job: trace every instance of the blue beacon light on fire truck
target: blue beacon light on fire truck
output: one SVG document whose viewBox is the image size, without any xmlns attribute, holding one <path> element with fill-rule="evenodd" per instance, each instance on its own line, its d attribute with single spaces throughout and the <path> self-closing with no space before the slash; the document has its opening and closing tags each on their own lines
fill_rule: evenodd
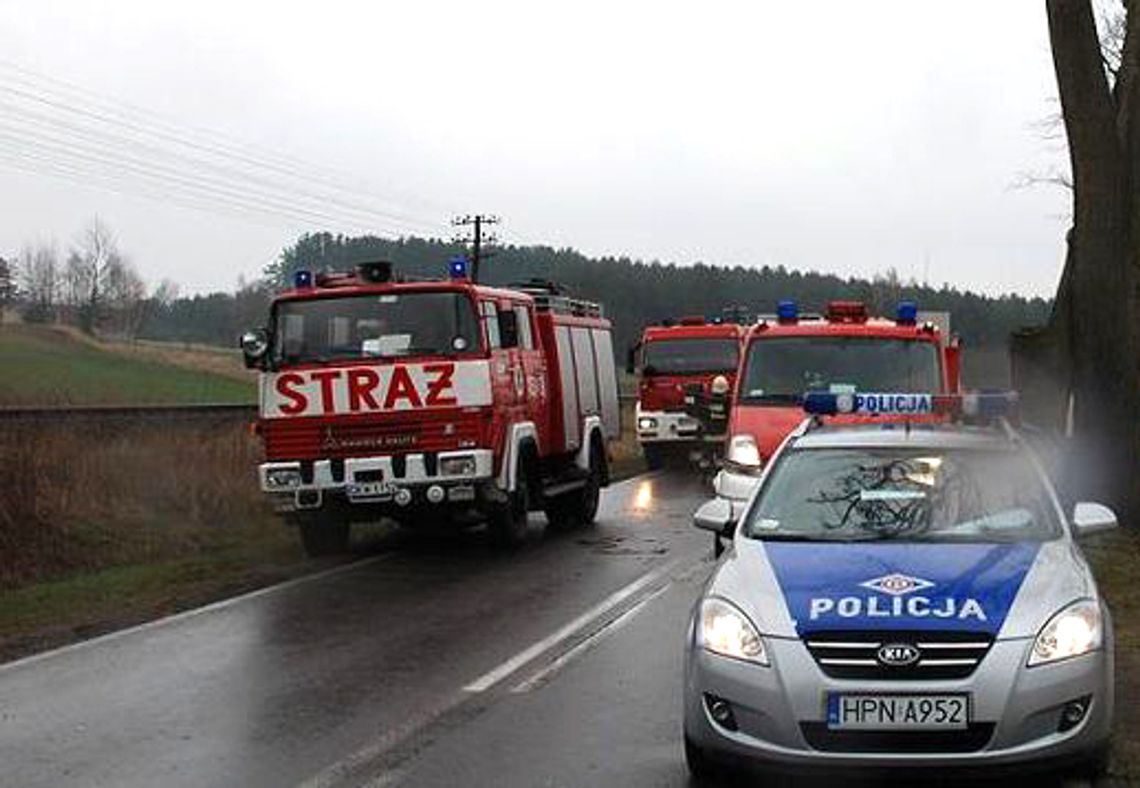
<svg viewBox="0 0 1140 788">
<path fill-rule="evenodd" d="M 463 279 L 468 278 L 468 264 L 466 258 L 461 256 L 457 256 L 450 259 L 449 264 L 449 274 L 452 279 Z"/>
<path fill-rule="evenodd" d="M 294 272 L 294 285 L 296 289 L 311 288 L 313 285 L 313 273 L 309 270 L 302 269 Z"/>
</svg>

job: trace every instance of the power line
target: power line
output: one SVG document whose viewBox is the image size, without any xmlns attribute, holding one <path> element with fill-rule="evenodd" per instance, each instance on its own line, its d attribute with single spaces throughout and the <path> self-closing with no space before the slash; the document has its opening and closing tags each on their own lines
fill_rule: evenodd
<svg viewBox="0 0 1140 788">
<path fill-rule="evenodd" d="M 180 185 L 191 184 L 227 196 L 271 202 L 275 205 L 302 209 L 313 217 L 339 224 L 350 218 L 353 223 L 391 228 L 389 220 L 377 217 L 364 209 L 346 205 L 334 214 L 329 209 L 329 201 L 322 196 L 298 191 L 208 162 L 201 162 L 177 155 L 168 155 L 143 143 L 134 149 L 141 155 L 131 155 L 121 152 L 117 140 L 111 139 L 109 143 L 92 142 L 80 131 L 64 129 L 62 133 L 47 133 L 17 124 L 0 122 L 0 136 L 25 149 L 39 149 L 58 156 L 94 159 L 102 163 L 122 162 L 134 171 L 144 168 L 149 176 L 169 178 Z M 191 166 L 185 168 L 168 164 L 168 160 L 182 161 Z M 220 173 L 220 178 L 203 174 L 203 169 Z M 419 232 L 431 232 L 425 225 L 418 225 Z M 399 234 L 410 228 L 397 228 Z"/>
<path fill-rule="evenodd" d="M 107 116 L 97 102 L 103 102 L 118 114 L 133 112 L 159 118 L 153 113 L 108 98 L 82 102 L 89 106 L 59 100 L 58 92 L 28 90 L 26 77 L 20 86 L 5 85 L 0 74 L 0 90 L 26 103 L 31 102 L 64 116 L 53 115 L 8 102 L 1 103 L 9 113 L 8 140 L 25 147 L 34 145 L 56 157 L 65 157 L 72 170 L 58 169 L 52 174 L 73 179 L 83 175 L 74 169 L 76 161 L 112 166 L 115 158 L 124 163 L 133 175 L 153 181 L 163 179 L 181 189 L 191 189 L 194 196 L 209 194 L 212 199 L 219 197 L 268 215 L 282 215 L 343 225 L 347 217 L 351 224 L 391 232 L 394 224 L 398 229 L 393 234 L 405 234 L 410 230 L 431 236 L 436 223 L 360 201 L 361 194 L 375 200 L 376 194 L 338 182 L 304 164 L 284 166 L 285 159 L 247 153 L 231 143 L 205 142 L 131 120 Z M 42 157 L 19 162 L 23 172 L 47 164 Z M 324 185 L 334 193 L 313 191 L 313 182 Z M 0 61 L 0 65 L 28 74 L 34 73 Z M 132 135 L 141 135 L 160 144 L 145 142 Z M 176 160 L 190 171 L 171 165 Z M 209 210 L 209 205 L 194 205 L 199 210 Z M 161 120 L 166 129 L 178 126 Z M 71 85 L 68 90 L 89 93 Z M 204 169 L 214 174 L 212 178 L 203 174 Z M 37 78 L 67 85 L 51 78 Z M 129 149 L 131 154 L 122 153 L 118 148 Z M 264 211 L 266 201 L 273 210 Z M 102 112 L 89 108 L 94 103 Z M 85 122 L 68 121 L 68 116 Z M 250 206 L 252 200 L 263 205 Z"/>
<path fill-rule="evenodd" d="M 451 213 L 455 209 L 406 194 L 381 195 L 368 188 L 345 181 L 346 173 L 324 166 L 319 166 L 295 156 L 267 153 L 264 148 L 218 131 L 175 121 L 152 110 L 81 87 L 75 84 L 36 72 L 0 58 L 0 71 L 7 70 L 9 83 L 14 79 L 21 88 L 50 96 L 65 110 L 70 110 L 78 103 L 85 104 L 106 121 L 124 123 L 132 127 L 147 126 L 153 133 L 155 126 L 167 137 L 174 135 L 182 142 L 188 142 L 239 157 L 248 163 L 274 170 L 286 175 L 324 183 L 329 187 L 388 203 L 393 196 L 420 205 L 434 213 Z M 107 111 L 117 116 L 118 120 L 105 118 Z M 393 214 L 391 218 L 408 218 Z"/>
</svg>

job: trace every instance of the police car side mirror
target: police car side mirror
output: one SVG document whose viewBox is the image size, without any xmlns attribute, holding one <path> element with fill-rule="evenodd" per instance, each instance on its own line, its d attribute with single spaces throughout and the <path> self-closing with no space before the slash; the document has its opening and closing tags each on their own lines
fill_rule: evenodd
<svg viewBox="0 0 1140 788">
<path fill-rule="evenodd" d="M 1114 512 L 1109 508 L 1101 504 L 1089 502 L 1078 502 L 1073 509 L 1072 522 L 1075 535 L 1081 537 L 1117 528 L 1118 521 Z"/>
<path fill-rule="evenodd" d="M 723 498 L 718 497 L 704 503 L 694 514 L 693 523 L 695 527 L 712 532 L 719 536 L 730 537 L 735 529 L 737 522 L 737 516 L 731 502 Z"/>
<path fill-rule="evenodd" d="M 264 327 L 244 333 L 241 338 L 240 344 L 246 368 L 263 368 L 269 345 L 268 331 Z"/>
</svg>

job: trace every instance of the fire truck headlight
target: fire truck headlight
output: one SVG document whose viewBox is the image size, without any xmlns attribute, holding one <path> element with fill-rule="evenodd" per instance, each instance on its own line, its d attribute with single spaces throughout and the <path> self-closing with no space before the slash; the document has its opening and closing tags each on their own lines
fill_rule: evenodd
<svg viewBox="0 0 1140 788">
<path fill-rule="evenodd" d="M 657 427 L 657 419 L 650 417 L 640 417 L 638 420 L 638 431 L 654 431 Z"/>
<path fill-rule="evenodd" d="M 475 474 L 477 469 L 477 465 L 475 457 L 471 455 L 462 455 L 443 458 L 439 460 L 439 469 L 441 474 L 447 476 L 471 476 Z"/>
<path fill-rule="evenodd" d="M 722 396 L 728 393 L 729 389 L 729 380 L 723 375 L 718 375 L 712 380 L 711 387 L 711 392 L 716 395 Z"/>
<path fill-rule="evenodd" d="M 271 469 L 266 472 L 266 482 L 267 486 L 280 489 L 290 489 L 300 486 L 302 480 L 299 469 L 285 468 L 279 468 L 277 469 Z"/>
<path fill-rule="evenodd" d="M 1028 660 L 1029 666 L 1053 662 L 1085 654 L 1101 647 L 1103 635 L 1100 607 L 1095 601 L 1086 599 L 1075 602 L 1054 615 L 1041 630 L 1036 639 Z"/>
<path fill-rule="evenodd" d="M 733 435 L 730 441 L 727 459 L 733 463 L 743 466 L 759 468 L 761 464 L 761 457 L 754 437 L 750 435 Z"/>
</svg>

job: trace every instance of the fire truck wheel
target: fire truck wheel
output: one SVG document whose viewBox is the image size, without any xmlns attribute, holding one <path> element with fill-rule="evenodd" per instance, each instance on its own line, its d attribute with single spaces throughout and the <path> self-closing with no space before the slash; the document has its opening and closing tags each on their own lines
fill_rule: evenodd
<svg viewBox="0 0 1140 788">
<path fill-rule="evenodd" d="M 665 461 L 665 457 L 664 450 L 660 447 L 646 444 L 642 448 L 643 453 L 648 470 L 659 470 L 664 467 Z"/>
<path fill-rule="evenodd" d="M 592 524 L 596 517 L 600 499 L 600 490 L 605 474 L 605 460 L 602 451 L 596 447 L 591 451 L 590 471 L 585 484 L 582 488 L 553 499 L 547 502 L 545 510 L 549 524 L 556 530 L 565 530 L 579 526 Z"/>
<path fill-rule="evenodd" d="M 515 490 L 504 504 L 496 505 L 490 513 L 489 524 L 491 533 L 495 541 L 503 547 L 514 548 L 522 545 L 528 536 L 529 487 L 527 473 L 519 473 Z"/>
<path fill-rule="evenodd" d="M 350 530 L 350 523 L 344 519 L 317 512 L 294 513 L 290 518 L 298 528 L 305 553 L 311 557 L 319 557 L 347 552 Z"/>
</svg>

